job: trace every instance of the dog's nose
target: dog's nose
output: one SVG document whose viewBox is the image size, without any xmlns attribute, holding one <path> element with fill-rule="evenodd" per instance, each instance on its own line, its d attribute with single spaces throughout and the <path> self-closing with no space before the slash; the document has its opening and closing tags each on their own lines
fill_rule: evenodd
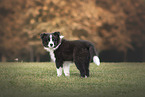
<svg viewBox="0 0 145 97">
<path fill-rule="evenodd" d="M 54 44 L 50 44 L 51 48 L 53 45 Z"/>
</svg>

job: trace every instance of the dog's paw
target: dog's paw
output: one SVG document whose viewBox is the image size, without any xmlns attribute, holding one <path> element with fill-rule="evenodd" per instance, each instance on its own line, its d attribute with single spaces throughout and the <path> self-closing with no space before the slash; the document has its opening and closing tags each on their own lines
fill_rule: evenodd
<svg viewBox="0 0 145 97">
<path fill-rule="evenodd" d="M 57 75 L 57 77 L 60 77 L 62 75 Z"/>
<path fill-rule="evenodd" d="M 65 73 L 65 76 L 69 77 L 71 75 L 69 73 Z"/>
</svg>

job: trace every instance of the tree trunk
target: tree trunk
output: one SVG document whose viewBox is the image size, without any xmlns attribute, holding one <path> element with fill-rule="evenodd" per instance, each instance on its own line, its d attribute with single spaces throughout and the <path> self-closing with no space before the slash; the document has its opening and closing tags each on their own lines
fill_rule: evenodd
<svg viewBox="0 0 145 97">
<path fill-rule="evenodd" d="M 127 51 L 128 50 L 124 51 L 124 60 L 122 61 L 127 62 Z"/>
<path fill-rule="evenodd" d="M 36 61 L 39 62 L 40 62 L 40 56 L 38 54 L 36 57 Z"/>
<path fill-rule="evenodd" d="M 145 62 L 145 45 L 143 48 L 143 60 L 141 61 Z"/>
<path fill-rule="evenodd" d="M 6 58 L 3 54 L 1 57 L 1 61 L 4 62 L 6 62 Z"/>
<path fill-rule="evenodd" d="M 34 62 L 34 51 L 32 47 L 30 49 L 30 62 Z"/>
</svg>

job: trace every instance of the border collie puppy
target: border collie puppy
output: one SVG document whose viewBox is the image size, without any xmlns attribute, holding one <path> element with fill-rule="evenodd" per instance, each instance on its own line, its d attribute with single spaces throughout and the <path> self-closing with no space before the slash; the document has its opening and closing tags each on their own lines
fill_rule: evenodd
<svg viewBox="0 0 145 97">
<path fill-rule="evenodd" d="M 42 40 L 43 45 L 45 50 L 47 50 L 50 54 L 51 59 L 56 63 L 57 72 L 57 76 L 61 76 L 62 74 L 62 68 L 63 68 L 65 76 L 70 76 L 69 67 L 70 69 L 70 63 L 74 62 L 77 68 L 80 72 L 81 77 L 89 77 L 89 63 L 92 61 L 99 66 L 100 65 L 100 61 L 97 55 L 96 51 L 94 47 L 91 43 L 87 41 L 81 40 L 69 41 L 62 38 L 65 36 L 60 35 L 60 32 L 55 32 L 51 33 L 43 33 L 40 35 Z"/>
</svg>

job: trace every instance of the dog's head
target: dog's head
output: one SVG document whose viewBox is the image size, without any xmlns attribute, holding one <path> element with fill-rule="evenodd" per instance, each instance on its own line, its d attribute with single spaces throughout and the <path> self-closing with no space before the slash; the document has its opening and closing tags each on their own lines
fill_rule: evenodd
<svg viewBox="0 0 145 97">
<path fill-rule="evenodd" d="M 54 49 L 59 45 L 60 45 L 61 41 L 61 39 L 64 37 L 60 35 L 60 32 L 54 32 L 52 33 L 42 33 L 40 36 L 42 40 L 43 46 L 47 48 L 53 48 L 51 49 L 55 48 Z"/>
</svg>

